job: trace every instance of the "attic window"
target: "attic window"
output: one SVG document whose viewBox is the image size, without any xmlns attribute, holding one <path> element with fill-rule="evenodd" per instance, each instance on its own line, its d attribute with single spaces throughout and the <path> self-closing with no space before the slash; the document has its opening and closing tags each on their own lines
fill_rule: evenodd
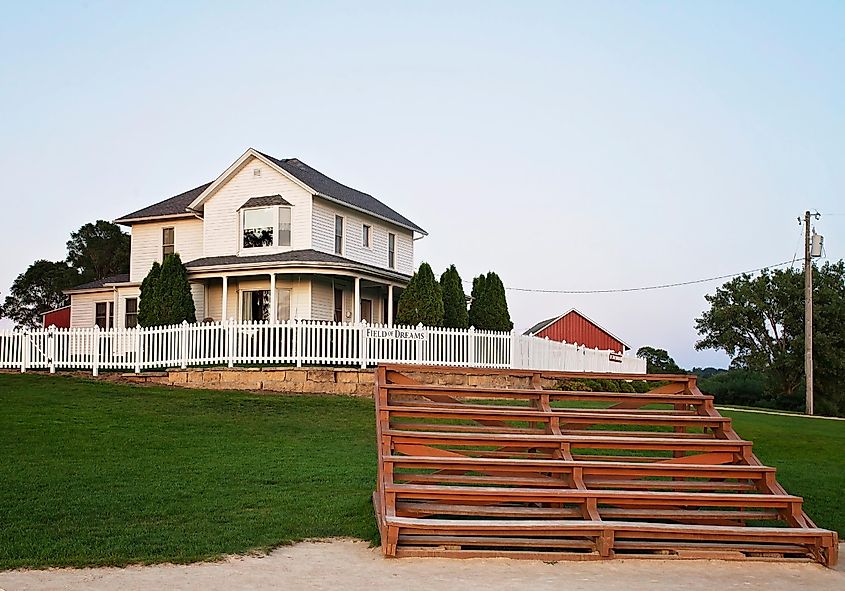
<svg viewBox="0 0 845 591">
<path fill-rule="evenodd" d="M 260 177 L 261 175 L 261 170 L 260 168 L 257 168 L 253 169 L 253 175 L 257 177 Z"/>
</svg>

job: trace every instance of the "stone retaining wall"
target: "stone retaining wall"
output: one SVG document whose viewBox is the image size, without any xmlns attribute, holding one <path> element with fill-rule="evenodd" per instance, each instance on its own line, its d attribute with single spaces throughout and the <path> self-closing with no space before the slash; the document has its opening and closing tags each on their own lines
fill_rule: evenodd
<svg viewBox="0 0 845 591">
<path fill-rule="evenodd" d="M 160 372 L 122 375 L 129 382 L 158 384 L 190 388 L 262 391 L 291 394 L 335 394 L 359 396 L 372 396 L 374 387 L 374 369 L 336 368 L 197 368 L 184 370 L 177 369 Z M 475 372 L 463 369 L 458 373 L 444 373 L 429 371 L 402 371 L 408 376 L 426 384 L 432 384 L 479 387 L 518 388 L 532 388 L 530 378 L 525 376 L 512 376 L 487 373 L 481 368 Z M 543 379 L 542 387 L 547 388 L 553 386 L 555 381 Z"/>
</svg>

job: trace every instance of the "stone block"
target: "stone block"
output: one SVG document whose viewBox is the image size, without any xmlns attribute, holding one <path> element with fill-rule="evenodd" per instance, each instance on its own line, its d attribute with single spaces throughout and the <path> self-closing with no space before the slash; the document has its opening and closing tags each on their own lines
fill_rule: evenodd
<svg viewBox="0 0 845 591">
<path fill-rule="evenodd" d="M 275 392 L 289 392 L 296 391 L 296 387 L 300 384 L 290 382 L 283 379 L 272 379 L 268 380 L 266 379 L 262 381 L 262 389 L 265 390 Z"/>
<path fill-rule="evenodd" d="M 355 383 L 335 383 L 331 392 L 331 394 L 348 395 L 352 395 L 356 394 L 359 384 Z"/>
<path fill-rule="evenodd" d="M 207 374 L 215 372 L 207 372 L 203 370 L 196 370 L 187 372 L 186 381 L 188 385 L 192 385 L 204 383 L 208 380 Z"/>
<path fill-rule="evenodd" d="M 335 372 L 331 369 L 309 369 L 307 372 L 307 377 L 308 381 L 322 383 L 335 383 Z"/>
<path fill-rule="evenodd" d="M 355 393 L 356 396 L 367 397 L 374 397 L 374 385 L 370 384 L 366 384 L 358 383 Z"/>
<path fill-rule="evenodd" d="M 182 385 L 188 382 L 189 372 L 185 371 L 169 371 L 168 374 L 168 383 L 175 385 Z"/>
<path fill-rule="evenodd" d="M 301 369 L 290 369 L 285 372 L 285 377 L 286 381 L 297 383 L 301 383 L 306 382 L 308 378 L 307 374 L 308 374 L 307 370 Z"/>
<path fill-rule="evenodd" d="M 339 384 L 355 384 L 359 383 L 359 372 L 354 370 L 350 371 L 344 370 L 337 370 L 335 373 L 335 381 Z"/>
<path fill-rule="evenodd" d="M 363 370 L 358 372 L 358 382 L 361 384 L 366 384 L 370 386 L 375 385 L 375 372 L 370 370 Z"/>
<path fill-rule="evenodd" d="M 221 371 L 201 370 L 193 373 L 189 378 L 189 383 L 197 383 L 202 382 L 204 385 L 220 383 L 221 379 Z"/>
</svg>

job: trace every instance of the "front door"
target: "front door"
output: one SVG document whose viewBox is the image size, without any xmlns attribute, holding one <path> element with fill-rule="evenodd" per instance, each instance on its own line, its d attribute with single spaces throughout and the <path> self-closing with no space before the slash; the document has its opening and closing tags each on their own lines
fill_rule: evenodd
<svg viewBox="0 0 845 591">
<path fill-rule="evenodd" d="M 373 320 L 372 307 L 372 300 L 361 298 L 361 319 L 372 325 Z"/>
<path fill-rule="evenodd" d="M 255 290 L 253 291 L 247 291 L 243 292 L 242 312 L 242 318 L 244 322 L 255 321 L 268 321 L 270 318 L 270 290 Z"/>
</svg>

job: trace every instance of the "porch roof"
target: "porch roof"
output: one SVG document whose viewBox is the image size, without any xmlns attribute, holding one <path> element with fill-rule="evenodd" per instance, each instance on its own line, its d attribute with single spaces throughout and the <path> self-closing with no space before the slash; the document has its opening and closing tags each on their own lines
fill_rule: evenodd
<svg viewBox="0 0 845 591">
<path fill-rule="evenodd" d="M 248 256 L 241 256 L 231 255 L 199 258 L 186 263 L 186 268 L 190 271 L 196 272 L 214 270 L 247 270 L 255 268 L 308 266 L 335 269 L 355 270 L 406 282 L 410 280 L 411 276 L 400 272 L 354 261 L 340 256 L 311 249 L 303 249 L 271 254 Z"/>
<path fill-rule="evenodd" d="M 65 294 L 84 291 L 108 289 L 117 284 L 129 283 L 129 273 L 125 274 L 119 274 L 99 279 L 72 287 L 63 291 Z"/>
</svg>

